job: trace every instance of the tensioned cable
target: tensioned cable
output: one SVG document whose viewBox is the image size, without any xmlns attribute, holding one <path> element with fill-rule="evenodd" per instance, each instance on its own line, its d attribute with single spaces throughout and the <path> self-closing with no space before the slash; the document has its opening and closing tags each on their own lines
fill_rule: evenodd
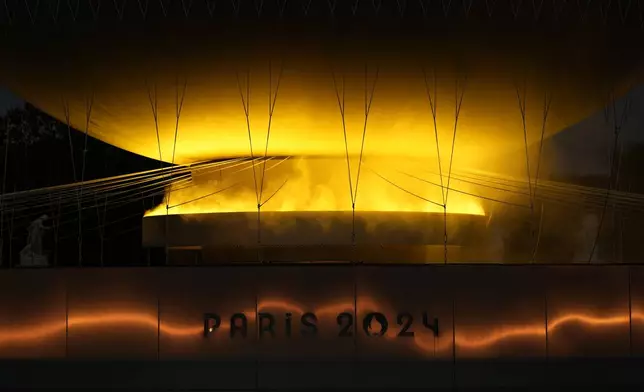
<svg viewBox="0 0 644 392">
<path fill-rule="evenodd" d="M 197 201 L 211 196 L 222 192 L 240 184 L 241 180 L 232 185 L 219 190 L 178 204 L 170 207 L 170 209 Z M 269 171 L 278 166 L 289 158 L 285 158 L 266 169 Z M 74 223 L 73 219 L 72 221 L 63 221 L 57 224 L 58 226 L 62 226 L 68 223 Z M 195 185 L 193 184 L 171 191 L 177 191 L 188 188 Z M 140 212 L 136 214 L 129 217 L 132 217 L 144 214 L 144 212 Z M 250 169 L 248 168 L 241 169 L 235 172 L 235 173 Z M 114 204 L 111 204 L 110 207 L 114 207 Z M 125 220 L 123 219 L 118 219 L 117 221 Z M 163 195 L 163 191 L 159 193 Z M 87 207 L 88 209 L 93 207 Z M 149 197 L 150 195 L 145 196 Z"/>
<path fill-rule="evenodd" d="M 445 191 L 445 196 L 443 202 L 444 228 L 444 264 L 448 264 L 448 240 L 447 205 L 450 187 L 453 164 L 453 160 L 455 148 L 455 144 L 458 126 L 458 121 L 460 116 L 460 112 L 465 92 L 465 86 L 463 89 L 459 97 L 459 80 L 457 75 L 455 82 L 455 112 L 454 124 L 448 171 L 447 184 Z"/>
<path fill-rule="evenodd" d="M 112 224 L 146 214 L 142 211 L 134 214 L 129 215 L 109 222 L 105 224 L 106 226 Z M 184 203 L 185 204 L 196 201 L 198 199 L 202 199 L 206 197 L 213 195 L 210 194 L 191 200 Z M 190 185 L 174 190 L 170 190 L 171 192 L 175 191 L 179 191 L 190 187 L 195 185 Z M 58 224 L 59 226 L 64 224 L 74 222 L 72 221 L 63 221 Z M 270 170 L 280 164 L 278 163 L 266 169 Z M 99 227 L 95 227 L 88 230 L 94 230 Z M 158 193 L 163 195 L 163 191 Z M 221 193 L 220 191 L 216 193 Z M 175 205 L 171 207 L 176 207 Z M 65 238 L 67 237 L 62 237 Z"/>
<path fill-rule="evenodd" d="M 144 195 L 142 192 L 145 188 L 159 189 L 159 188 L 163 189 L 168 183 L 173 183 L 189 182 L 193 180 L 189 176 L 176 179 L 166 179 L 162 181 L 144 186 L 135 189 L 111 193 L 110 196 L 115 196 L 121 194 L 127 194 L 121 198 L 127 202 L 137 200 L 143 197 L 144 198 L 152 196 L 153 195 Z M 258 162 L 253 163 L 252 161 L 245 161 L 228 167 L 227 169 L 242 164 L 249 162 L 254 165 L 258 165 Z M 232 172 L 232 174 L 249 169 L 249 167 Z M 207 174 L 208 170 L 206 173 L 200 173 L 192 176 L 197 177 Z M 114 205 L 119 203 L 115 203 L 119 199 L 115 199 L 109 204 Z M 137 192 L 137 195 L 133 196 L 126 193 Z M 44 207 L 51 205 L 49 203 L 39 206 Z M 37 207 L 32 206 L 28 209 L 32 210 Z M 138 192 L 142 193 L 140 197 Z M 29 214 L 24 214 L 31 216 L 30 212 Z M 194 184 L 189 186 L 187 187 L 194 186 Z M 86 207 L 81 209 L 87 209 Z M 163 194 L 162 190 L 161 194 Z"/>
<path fill-rule="evenodd" d="M 496 199 L 489 197 L 475 194 L 460 190 L 455 188 L 451 188 L 452 191 L 462 194 L 499 203 L 500 203 L 517 207 L 525 208 L 529 208 L 531 207 L 520 204 L 505 201 Z M 417 180 L 437 187 L 441 187 L 441 185 L 432 182 L 417 176 L 398 170 L 398 172 L 409 177 Z"/>
<path fill-rule="evenodd" d="M 104 226 L 106 222 L 107 212 L 107 202 L 108 198 L 106 195 L 103 201 L 103 212 L 102 216 L 99 206 L 99 198 L 97 195 L 95 204 L 96 208 L 97 220 L 99 223 L 100 250 L 100 265 L 103 266 L 105 257 L 104 253 L 105 247 L 105 228 Z"/>
<path fill-rule="evenodd" d="M 448 171 L 447 186 L 445 194 L 445 205 L 447 204 L 452 170 L 455 145 L 458 123 L 464 95 L 465 93 L 465 88 L 464 86 L 459 98 L 459 83 L 457 78 L 455 85 L 455 118 L 453 132 L 452 143 L 450 155 L 449 166 Z M 468 81 L 465 79 L 465 83 Z"/>
<path fill-rule="evenodd" d="M 366 166 L 368 170 L 369 170 L 384 181 L 398 189 L 410 195 L 434 205 L 441 207 L 443 207 L 443 205 L 441 204 L 419 195 L 413 192 L 408 190 L 401 186 L 388 179 L 379 173 L 372 169 L 367 166 Z"/>
<path fill-rule="evenodd" d="M 83 154 L 81 174 L 81 185 L 84 181 L 85 174 L 86 168 L 86 164 L 87 146 L 89 134 L 89 128 L 92 112 L 94 101 L 94 92 L 92 89 L 92 94 L 90 100 L 86 104 L 86 116 L 85 133 L 83 150 Z M 78 247 L 78 264 L 82 266 L 82 240 L 83 242 L 82 233 L 82 218 L 81 216 L 82 212 L 80 208 L 81 203 L 80 201 L 83 197 L 83 186 L 81 186 L 79 190 L 79 219 L 78 224 L 79 224 Z"/>
<path fill-rule="evenodd" d="M 91 196 L 97 194 L 110 192 L 116 190 L 140 185 L 160 179 L 168 178 L 168 175 L 164 175 L 160 176 L 156 176 L 145 178 L 139 180 L 126 182 L 109 186 L 96 187 L 89 192 L 85 192 L 85 195 Z M 18 206 L 23 205 L 28 206 L 45 200 L 44 204 L 49 204 L 49 197 L 41 195 L 38 196 L 29 198 L 29 197 L 12 201 L 11 206 Z M 72 197 L 70 194 L 74 191 L 67 191 L 63 192 L 52 192 L 51 194 L 61 198 L 65 197 L 64 201 L 69 201 Z M 188 175 L 187 173 L 180 173 L 175 176 L 179 177 Z"/>
<path fill-rule="evenodd" d="M 345 145 L 345 152 L 347 163 L 347 168 L 352 210 L 352 243 L 355 243 L 355 208 L 359 186 L 359 182 L 363 157 L 369 114 L 371 109 L 379 74 L 379 66 L 377 66 L 373 83 L 369 94 L 369 83 L 368 65 L 365 64 L 364 102 L 364 120 L 361 144 L 358 165 L 356 183 L 354 188 L 352 182 L 351 168 L 346 127 L 345 106 L 345 79 L 343 74 L 342 81 L 342 99 L 337 86 L 337 81 L 332 63 L 331 65 L 331 72 L 338 105 L 341 115 L 344 141 Z"/>
<path fill-rule="evenodd" d="M 525 186 L 525 184 L 522 180 L 521 183 L 521 184 Z M 455 179 L 457 179 L 456 176 Z M 485 185 L 487 184 L 482 184 Z M 549 197 L 548 199 L 550 199 Z"/>
<path fill-rule="evenodd" d="M 179 203 L 175 205 L 169 206 L 168 209 L 176 208 L 177 207 L 191 203 L 201 200 L 206 198 L 223 192 L 236 186 L 240 184 L 240 181 L 229 186 L 207 194 L 194 199 Z"/>
<path fill-rule="evenodd" d="M 368 81 L 368 67 L 365 63 L 365 97 L 364 95 L 365 101 L 365 113 L 364 111 L 365 116 L 362 137 L 360 152 L 359 157 L 357 175 L 355 189 L 354 193 L 353 208 L 355 211 L 355 204 L 357 199 L 362 162 L 363 158 L 364 146 L 366 137 L 368 120 L 375 92 L 376 85 L 378 81 L 379 73 L 379 66 L 376 67 L 375 75 L 371 90 L 369 99 L 367 95 Z"/>
<path fill-rule="evenodd" d="M 62 100 L 64 115 L 67 127 L 68 139 L 70 150 L 71 159 L 73 176 L 75 183 L 77 180 L 77 174 L 75 160 L 75 156 L 74 152 L 72 136 L 71 119 L 69 104 L 64 98 Z"/>
<path fill-rule="evenodd" d="M 155 129 L 157 142 L 158 147 L 159 159 L 161 166 L 163 165 L 162 150 L 161 146 L 159 128 L 158 108 L 158 104 L 157 87 L 155 82 L 154 87 L 154 91 L 153 95 L 148 85 L 146 80 L 146 88 L 148 92 L 148 97 L 152 112 L 155 125 Z"/>
<path fill-rule="evenodd" d="M 536 196 L 539 179 L 540 170 L 543 147 L 548 115 L 552 101 L 552 95 L 547 93 L 544 96 L 544 106 L 542 126 L 540 138 L 539 149 L 538 154 L 533 193 Z"/>
<path fill-rule="evenodd" d="M 521 189 L 525 188 L 525 181 L 514 178 L 510 176 L 494 175 L 491 173 L 473 170 L 469 170 L 468 172 L 471 176 L 463 175 L 469 178 L 479 179 L 483 178 L 485 181 L 500 184 L 506 184 L 511 187 Z M 605 196 L 605 189 L 596 188 L 567 183 L 563 183 L 552 181 L 539 180 L 539 185 L 540 187 L 574 191 L 579 193 L 601 195 L 601 197 Z M 639 200 L 644 199 L 644 195 L 622 192 L 615 192 L 614 195 L 629 195 Z"/>
<path fill-rule="evenodd" d="M 379 66 L 377 66 L 373 83 L 370 95 L 368 98 L 368 66 L 365 62 L 364 106 L 364 123 L 358 165 L 355 189 L 353 193 L 352 210 L 352 241 L 355 245 L 355 205 L 357 200 L 361 170 L 363 158 L 364 146 L 366 137 L 368 120 L 373 100 L 375 94 L 375 90 L 379 75 Z"/>
<path fill-rule="evenodd" d="M 131 189 L 117 193 L 131 192 L 146 188 L 150 186 L 158 186 L 184 178 L 190 177 L 190 172 L 189 168 L 184 170 L 173 173 L 172 172 L 173 178 L 168 178 L 168 175 L 149 176 L 149 177 L 116 185 L 96 189 L 89 195 L 92 196 L 96 194 L 111 192 L 120 189 L 138 186 L 138 188 Z M 41 196 L 37 198 L 24 198 L 10 204 L 14 208 L 18 206 L 24 206 L 24 208 L 28 208 L 33 207 L 33 202 L 38 202 L 45 198 Z M 47 205 L 50 204 L 49 200 L 41 204 Z M 154 181 L 154 184 L 144 185 L 143 184 Z M 65 203 L 71 198 L 69 198 L 60 201 Z M 62 198 L 65 194 L 63 193 L 58 195 Z M 212 166 L 219 166 L 221 165 L 214 164 Z M 233 167 L 237 165 L 231 165 L 228 167 Z"/>
<path fill-rule="evenodd" d="M 553 190 L 542 186 L 542 192 L 535 198 L 540 201 L 550 201 L 572 205 L 579 206 L 580 204 L 597 207 L 601 207 L 602 202 L 595 196 L 589 199 L 587 195 L 581 201 L 579 197 L 571 198 L 571 193 L 564 193 L 559 190 Z M 622 203 L 617 205 L 621 208 L 624 207 L 629 207 L 632 209 L 644 208 L 644 203 L 635 204 L 631 203 Z M 482 186 L 486 186 L 486 184 L 479 184 Z"/>
<path fill-rule="evenodd" d="M 70 155 L 72 163 L 73 177 L 75 182 L 78 180 L 76 166 L 76 159 L 71 132 L 72 132 L 70 111 L 69 104 L 63 97 L 63 107 L 67 126 L 69 146 L 70 148 Z M 80 223 L 81 217 L 81 209 L 80 196 L 77 192 L 76 197 L 77 195 L 78 219 Z M 81 241 L 79 237 L 78 242 L 79 249 L 78 250 L 79 264 L 81 260 Z M 14 216 L 12 211 L 12 226 Z"/>
<path fill-rule="evenodd" d="M 523 84 L 523 97 L 518 84 L 515 86 L 518 104 L 520 111 L 522 126 L 525 156 L 526 178 L 527 176 L 528 191 L 530 195 L 529 201 L 530 203 L 530 234 L 531 238 L 534 238 L 534 197 L 532 190 L 532 184 L 530 166 L 530 157 L 528 143 L 528 131 L 526 123 L 527 97 L 527 77 L 524 77 Z"/>
<path fill-rule="evenodd" d="M 348 178 L 350 194 L 351 203 L 353 204 L 354 197 L 353 196 L 353 189 L 351 171 L 349 150 L 348 149 L 348 143 L 346 127 L 345 112 L 345 79 L 343 74 L 342 79 L 342 100 L 340 97 L 339 91 L 337 87 L 337 83 L 333 66 L 331 66 L 331 72 L 333 80 L 337 101 L 339 108 L 341 116 L 343 134 L 344 140 L 346 160 L 347 164 Z"/>
<path fill-rule="evenodd" d="M 193 187 L 197 186 L 199 185 L 195 183 L 190 179 L 188 180 L 182 180 L 172 183 L 172 185 L 179 184 L 182 182 L 189 182 L 189 185 L 184 186 L 180 188 L 175 189 L 171 189 L 165 190 L 159 193 L 163 194 L 163 192 L 176 192 Z M 236 170 L 230 174 L 232 175 L 251 169 L 252 165 L 244 168 Z M 289 158 L 284 158 L 283 160 L 275 164 L 267 169 L 268 171 L 278 166 L 282 163 Z M 255 166 L 258 165 L 260 158 L 256 158 L 255 163 L 250 162 Z M 198 177 L 206 174 L 200 174 L 192 177 Z M 149 197 L 152 195 L 148 195 L 145 197 Z M 272 157 L 267 160 L 273 159 Z"/>
<path fill-rule="evenodd" d="M 118 192 L 110 194 L 113 196 L 117 194 L 122 194 L 134 191 L 136 192 L 141 191 L 145 188 L 150 188 L 148 187 L 157 188 L 163 188 L 167 184 L 175 182 L 179 183 L 187 181 L 191 181 L 192 177 L 187 176 L 181 177 L 177 179 L 166 179 L 159 182 L 140 187 L 132 190 Z M 193 178 L 200 176 L 204 174 L 193 175 Z M 230 166 L 236 166 L 240 164 L 235 165 Z M 240 170 L 245 170 L 244 168 Z M 132 196 L 127 196 L 130 197 Z"/>
<path fill-rule="evenodd" d="M 532 190 L 532 185 L 530 167 L 529 157 L 528 136 L 528 132 L 526 123 L 527 95 L 527 82 L 524 78 L 524 86 L 523 97 L 517 84 L 516 89 L 517 101 L 519 106 L 521 117 L 523 133 L 524 144 L 526 164 L 527 179 L 529 192 L 530 196 L 530 208 L 533 213 L 534 206 Z"/>
<path fill-rule="evenodd" d="M 120 200 L 116 199 L 111 202 L 109 209 L 111 209 L 119 205 L 126 204 L 138 200 L 140 196 L 136 196 L 132 197 L 131 195 L 127 195 Z M 142 197 L 151 197 L 152 195 L 163 194 L 166 192 L 173 192 L 178 191 L 192 187 L 197 185 L 193 183 L 189 183 L 191 184 L 174 190 L 163 190 L 157 193 L 149 194 Z M 250 169 L 250 167 L 246 167 L 238 170 L 231 174 L 234 174 Z M 186 182 L 191 180 L 181 180 L 174 183 L 178 184 L 182 182 Z M 279 165 L 279 163 L 274 165 L 266 170 L 269 170 Z M 87 207 L 83 209 L 88 209 L 93 207 Z M 256 161 L 255 165 L 259 164 Z M 153 187 L 152 191 L 156 190 Z"/>
<path fill-rule="evenodd" d="M 146 82 L 146 87 L 148 90 L 148 96 L 152 110 L 155 127 L 159 157 L 159 161 L 160 167 L 164 167 L 164 162 L 162 156 L 162 148 L 160 139 L 159 126 L 158 107 L 158 103 L 157 86 L 155 82 L 154 87 L 154 99 L 152 98 L 152 94 L 147 86 L 147 79 Z M 166 254 L 167 252 L 167 245 L 166 248 Z M 166 229 L 167 231 L 167 224 Z"/>
<path fill-rule="evenodd" d="M 437 156 L 437 161 L 438 165 L 440 182 L 443 205 L 446 203 L 445 198 L 445 191 L 443 182 L 442 165 L 440 152 L 439 139 L 437 127 L 437 87 L 436 72 L 433 68 L 433 87 L 434 99 L 432 99 L 432 95 L 429 88 L 425 67 L 421 63 L 421 67 L 423 74 L 424 78 L 425 90 L 429 101 L 431 113 L 433 121 L 434 133 L 436 146 Z"/>
<path fill-rule="evenodd" d="M 441 156 L 440 155 L 440 146 L 437 127 L 437 105 L 432 98 L 427 81 L 427 77 L 425 69 L 421 61 L 421 68 L 423 73 L 425 89 L 430 105 L 433 122 L 438 164 L 442 203 L 444 223 L 444 262 L 446 265 L 448 260 L 447 239 L 447 215 L 446 204 L 447 202 L 445 188 L 443 180 Z M 433 68 L 433 85 L 434 99 L 437 100 L 437 87 L 436 72 Z M 450 174 L 451 172 L 451 162 L 450 164 Z"/>
<path fill-rule="evenodd" d="M 268 118 L 267 131 L 264 154 L 264 163 L 262 169 L 261 181 L 258 195 L 257 196 L 257 244 L 261 245 L 261 208 L 264 204 L 262 201 L 264 184 L 266 173 L 266 158 L 268 154 L 269 142 L 270 142 L 271 128 L 273 116 L 278 95 L 284 67 L 283 60 L 280 64 L 280 69 L 278 74 L 277 83 L 274 96 L 272 89 L 272 81 L 273 77 L 272 72 L 272 61 L 269 60 L 269 89 L 268 112 Z M 258 249 L 258 258 L 261 262 L 261 255 Z"/>
<path fill-rule="evenodd" d="M 185 202 L 183 202 L 178 205 L 173 206 L 170 208 L 176 207 L 180 205 L 183 205 L 197 201 L 213 195 L 216 194 L 220 193 L 220 191 L 217 191 Z M 285 158 L 281 161 L 268 168 L 267 171 L 268 171 L 278 166 L 282 163 L 288 159 L 288 158 L 289 157 Z M 229 189 L 234 186 L 236 186 L 242 183 L 242 181 L 239 181 L 234 184 L 224 189 L 225 190 Z M 253 167 L 254 169 L 254 164 Z"/>
<path fill-rule="evenodd" d="M 175 103 L 176 108 L 175 112 L 176 116 L 175 128 L 173 146 L 171 164 L 174 165 L 176 151 L 176 147 L 178 135 L 180 119 L 185 97 L 187 86 L 187 77 L 184 81 L 183 87 L 180 100 L 179 98 L 178 79 L 178 75 L 175 87 L 176 98 Z M 168 208 L 170 201 L 170 192 L 166 199 L 166 209 Z"/>
<path fill-rule="evenodd" d="M 187 85 L 187 79 L 184 80 L 184 84 L 180 101 L 179 98 L 178 75 L 176 76 L 175 93 L 175 118 L 176 116 L 175 127 L 172 154 L 171 164 L 174 165 L 175 156 L 176 150 L 176 146 L 182 109 L 186 91 Z M 171 193 L 169 192 L 164 194 L 164 198 L 166 199 L 166 214 L 165 235 L 167 241 L 168 235 L 169 225 L 167 221 L 169 213 L 169 208 Z M 166 257 L 166 262 L 168 259 L 168 247 L 166 243 L 165 249 Z"/>
<path fill-rule="evenodd" d="M 248 136 L 249 142 L 249 147 L 251 159 L 254 159 L 253 145 L 252 140 L 252 134 L 250 122 L 250 96 L 251 92 L 250 85 L 250 69 L 247 70 L 246 85 L 246 99 L 244 96 L 240 81 L 238 72 L 236 70 L 236 76 L 237 84 L 245 115 Z M 253 166 L 253 172 L 254 184 L 257 202 L 257 204 L 260 204 L 256 173 L 256 172 Z"/>
<path fill-rule="evenodd" d="M 236 79 L 238 88 L 244 111 L 248 135 L 249 145 L 249 149 L 252 159 L 254 159 L 252 136 L 250 121 L 250 99 L 251 90 L 250 86 L 251 82 L 250 75 L 250 69 L 248 67 L 246 77 L 246 98 L 245 100 L 238 73 L 236 70 Z M 257 232 L 257 241 L 260 242 L 261 231 L 259 227 L 259 214 L 260 198 L 258 188 L 256 171 L 253 165 L 253 179 L 256 198 L 256 204 L 258 207 L 258 214 L 257 219 L 258 223 Z M 258 258 L 261 257 L 258 249 Z"/>
<path fill-rule="evenodd" d="M 286 185 L 286 184 L 288 181 L 288 179 L 286 179 L 268 198 L 263 202 L 262 202 L 261 206 L 264 207 L 262 206 L 266 204 Z"/>
<path fill-rule="evenodd" d="M 607 190 L 601 212 L 597 233 L 594 239 L 588 261 L 591 264 L 596 248 L 600 236 L 611 191 L 613 187 L 613 181 L 615 169 L 615 161 L 618 151 L 619 141 L 619 137 L 621 133 L 622 127 L 626 120 L 629 108 L 628 107 L 628 100 L 626 106 L 622 112 L 621 118 L 618 121 L 617 116 L 616 102 L 614 97 L 611 93 L 611 97 L 613 112 L 613 138 L 614 138 L 612 151 L 610 159 L 610 166 Z"/>
<path fill-rule="evenodd" d="M 268 152 L 269 143 L 271 131 L 272 120 L 278 95 L 280 85 L 284 67 L 282 62 L 280 65 L 280 69 L 277 80 L 277 84 L 275 89 L 275 93 L 273 96 L 272 89 L 272 64 L 269 60 L 269 92 L 268 121 L 267 132 L 264 155 L 264 162 L 262 170 L 262 175 L 260 188 L 258 200 L 258 208 L 261 208 L 261 203 L 263 191 L 264 183 L 264 179 L 266 168 L 266 160 Z"/>
<path fill-rule="evenodd" d="M 552 95 L 548 95 L 547 91 L 544 95 L 544 104 L 542 124 L 537 161 L 534 186 L 532 191 L 533 193 L 533 199 L 537 199 L 537 190 L 540 171 L 542 153 L 543 149 L 543 144 L 549 111 L 552 100 Z M 540 242 L 540 238 L 542 231 L 542 227 L 544 212 L 544 207 L 542 203 L 539 223 L 539 227 L 535 243 L 532 254 L 531 261 L 533 263 L 535 262 L 536 256 Z"/>
<path fill-rule="evenodd" d="M 544 189 L 545 194 L 537 197 L 539 201 L 551 201 L 569 204 L 578 205 L 580 201 L 579 198 L 571 199 L 570 196 L 579 195 L 575 194 L 566 193 L 556 188 L 554 190 L 542 185 Z M 489 185 L 485 183 L 480 183 L 476 181 L 464 180 L 453 175 L 453 178 L 458 181 L 461 181 L 475 185 L 488 188 L 524 196 L 528 196 L 528 193 Z M 594 206 L 601 206 L 601 201 L 598 200 L 598 196 L 593 196 L 595 199 L 589 199 L 591 203 L 585 203 Z M 490 182 L 494 184 L 500 183 L 502 185 L 506 183 L 484 179 L 478 181 Z M 631 207 L 644 206 L 644 203 L 640 202 L 639 204 L 627 204 Z M 525 181 L 517 180 L 515 181 L 524 187 L 526 186 Z M 563 199 L 551 196 L 552 193 L 565 197 Z M 624 206 L 625 202 L 621 204 L 617 206 Z M 522 188 L 519 186 L 513 186 L 511 187 Z M 435 175 L 435 173 L 429 173 Z"/>
<path fill-rule="evenodd" d="M 478 186 L 505 192 L 513 193 L 518 195 L 529 196 L 529 193 L 500 187 L 477 182 L 472 180 L 465 179 L 459 175 L 452 173 L 452 179 L 456 181 L 467 183 Z M 427 173 L 435 176 L 439 176 L 439 174 L 430 171 L 426 171 Z M 442 175 L 445 177 L 447 175 Z M 443 186 L 442 184 L 439 186 Z"/>
<path fill-rule="evenodd" d="M 562 193 L 567 195 L 574 194 L 594 197 L 603 199 L 606 197 L 606 193 L 605 189 L 595 188 L 549 181 L 539 181 L 540 188 L 548 190 L 549 192 Z M 618 200 L 623 204 L 634 203 L 639 206 L 644 200 L 644 195 L 625 192 L 612 191 L 610 195 L 611 200 Z M 484 174 L 474 174 L 485 178 L 484 181 L 500 184 L 515 183 L 525 186 L 523 181 L 518 180 L 511 178 L 497 177 Z M 521 188 L 521 186 L 515 185 L 508 185 L 517 188 Z"/>
<path fill-rule="evenodd" d="M 125 181 L 131 177 L 140 177 L 152 175 L 157 172 L 183 170 L 197 168 L 201 165 L 214 163 L 210 161 L 203 161 L 185 165 L 180 165 L 172 167 L 167 167 L 132 173 L 84 181 L 84 185 L 86 188 L 91 185 L 100 185 L 104 183 L 109 183 L 116 180 L 121 180 Z M 14 192 L 4 196 L 20 197 L 27 196 L 32 193 L 45 193 L 50 194 L 54 191 L 64 190 L 80 186 L 79 182 L 70 183 L 46 187 Z M 237 158 L 218 162 L 225 162 L 239 160 L 243 158 Z"/>
<path fill-rule="evenodd" d="M 242 159 L 235 159 L 225 161 L 213 162 L 196 166 L 179 166 L 172 168 L 166 168 L 165 172 L 170 174 L 156 174 L 151 171 L 147 172 L 134 173 L 123 176 L 112 177 L 102 180 L 86 181 L 85 184 L 94 183 L 85 189 L 91 189 L 95 192 L 104 192 L 125 187 L 141 184 L 158 179 L 166 179 L 169 175 L 176 176 L 181 176 L 199 170 L 210 167 L 224 166 L 232 162 L 238 162 Z M 68 188 L 79 187 L 81 183 L 75 183 L 62 186 L 45 188 L 41 188 L 17 192 L 5 195 L 6 199 L 20 199 L 12 203 L 16 204 L 25 201 L 47 199 L 53 194 L 63 196 L 71 194 L 75 190 Z M 58 188 L 58 191 L 50 191 L 46 194 L 41 194 L 51 189 Z M 119 178 L 127 176 L 131 178 Z M 36 196 L 29 196 L 34 193 Z M 232 165 L 228 167 L 233 167 L 237 165 Z"/>
</svg>

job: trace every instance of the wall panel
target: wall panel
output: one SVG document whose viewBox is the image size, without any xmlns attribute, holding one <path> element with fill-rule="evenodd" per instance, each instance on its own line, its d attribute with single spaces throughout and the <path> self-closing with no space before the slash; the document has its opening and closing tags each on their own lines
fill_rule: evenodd
<svg viewBox="0 0 644 392">
<path fill-rule="evenodd" d="M 67 354 L 68 359 L 104 359 L 155 360 L 157 356 L 157 326 L 158 322 L 157 287 L 157 271 L 143 268 L 129 268 L 127 269 L 77 269 L 65 271 L 67 287 L 68 325 Z"/>
<path fill-rule="evenodd" d="M 0 359 L 53 358 L 64 358 L 66 353 L 65 343 L 65 272 L 60 270 L 5 270 L 0 273 Z"/>
<path fill-rule="evenodd" d="M 0 387 L 29 386 L 88 387 L 92 386 L 201 389 L 226 388 L 304 388 L 308 386 L 412 387 L 425 388 L 442 387 L 556 385 L 606 385 L 617 380 L 625 385 L 643 381 L 636 360 L 644 355 L 644 268 L 623 266 L 537 266 L 449 265 L 369 266 L 272 265 L 262 266 L 159 268 L 13 270 L 0 271 L 0 359 L 9 361 L 0 370 Z M 233 314 L 244 315 L 247 328 L 231 337 L 230 321 Z M 317 334 L 302 324 L 302 316 L 309 312 L 316 314 Z M 412 336 L 398 336 L 407 313 L 413 317 Z M 220 324 L 205 324 L 213 329 L 204 335 L 204 314 L 216 314 Z M 255 315 L 262 313 L 262 327 L 266 330 L 272 316 L 274 336 L 268 329 L 261 333 Z M 424 311 L 429 325 L 438 319 L 438 336 L 422 323 Z M 350 318 L 347 337 L 337 336 Z M 383 336 L 372 336 L 387 322 L 387 330 Z M 290 313 L 290 338 L 287 334 L 287 313 Z M 349 317 L 338 324 L 339 313 Z M 36 371 L 41 377 L 28 376 Z"/>
</svg>

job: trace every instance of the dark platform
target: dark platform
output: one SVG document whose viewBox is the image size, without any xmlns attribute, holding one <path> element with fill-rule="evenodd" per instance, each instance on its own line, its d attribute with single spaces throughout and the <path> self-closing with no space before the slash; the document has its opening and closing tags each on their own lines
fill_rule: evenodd
<svg viewBox="0 0 644 392">
<path fill-rule="evenodd" d="M 489 389 L 550 390 L 554 388 L 599 387 L 609 391 L 616 387 L 636 389 L 644 386 L 644 359 L 637 359 L 542 361 L 457 361 L 455 367 L 451 361 L 413 362 L 267 362 L 263 363 L 247 362 L 165 361 L 160 362 L 48 361 L 0 362 L 0 388 L 35 388 L 103 389 L 244 391 L 259 390 L 304 390 L 354 388 L 374 390 L 384 389 L 465 390 Z"/>
<path fill-rule="evenodd" d="M 394 259 L 404 259 L 409 263 L 419 262 L 442 261 L 444 257 L 445 230 L 447 226 L 447 244 L 450 248 L 450 260 L 468 261 L 485 259 L 486 233 L 487 216 L 453 214 L 447 216 L 447 223 L 442 213 L 356 212 L 355 220 L 351 212 L 262 212 L 259 221 L 259 232 L 257 213 L 222 213 L 144 217 L 143 222 L 143 246 L 148 248 L 167 247 L 173 250 L 171 257 L 179 264 L 222 262 L 257 261 L 259 254 L 264 261 L 289 262 L 314 261 L 341 261 L 354 260 L 368 262 L 390 262 Z"/>
</svg>

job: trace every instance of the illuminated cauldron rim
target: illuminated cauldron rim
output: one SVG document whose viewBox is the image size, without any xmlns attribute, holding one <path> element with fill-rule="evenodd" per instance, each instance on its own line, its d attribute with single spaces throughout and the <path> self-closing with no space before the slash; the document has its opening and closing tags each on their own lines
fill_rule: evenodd
<svg viewBox="0 0 644 392">
<path fill-rule="evenodd" d="M 180 215 L 152 216 L 143 218 L 143 242 L 146 247 L 166 246 L 173 247 L 195 246 L 200 247 L 240 247 L 257 246 L 257 223 L 261 228 L 261 246 L 308 246 L 312 248 L 339 245 L 351 245 L 353 236 L 357 244 L 376 248 L 388 244 L 403 244 L 412 246 L 443 245 L 445 240 L 444 235 L 447 230 L 449 244 L 461 243 L 468 238 L 483 238 L 488 217 L 465 214 L 451 214 L 415 212 L 356 212 L 346 211 L 344 212 L 280 212 L 215 213 Z"/>
</svg>

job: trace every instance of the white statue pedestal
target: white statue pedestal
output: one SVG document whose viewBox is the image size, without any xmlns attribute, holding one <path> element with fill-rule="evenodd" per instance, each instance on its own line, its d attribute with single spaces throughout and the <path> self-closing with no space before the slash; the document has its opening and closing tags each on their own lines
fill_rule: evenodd
<svg viewBox="0 0 644 392">
<path fill-rule="evenodd" d="M 20 262 L 19 266 L 24 267 L 41 267 L 48 266 L 49 264 L 47 255 L 33 253 L 31 249 L 31 245 L 27 244 L 20 253 Z"/>
</svg>

